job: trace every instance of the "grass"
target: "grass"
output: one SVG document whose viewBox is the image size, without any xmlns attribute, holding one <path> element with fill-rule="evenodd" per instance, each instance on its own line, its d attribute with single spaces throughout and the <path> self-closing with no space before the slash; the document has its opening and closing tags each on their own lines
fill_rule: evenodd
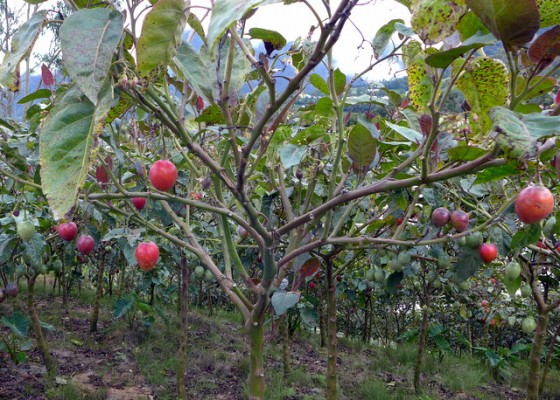
<svg viewBox="0 0 560 400">
<path fill-rule="evenodd" d="M 87 331 L 90 308 L 95 296 L 92 291 L 74 289 L 69 315 L 62 311 L 61 297 L 51 295 L 49 285 L 44 291 L 39 283 L 37 292 L 39 300 L 45 305 L 40 312 L 41 319 L 57 328 L 48 338 L 52 349 L 87 350 L 106 354 L 107 362 L 99 363 L 95 372 L 104 381 L 122 382 L 127 385 L 139 384 L 130 375 L 121 377 L 114 370 L 122 363 L 137 369 L 134 373 L 153 391 L 154 399 L 176 399 L 175 392 L 178 340 L 180 329 L 175 306 L 164 306 L 170 322 L 166 325 L 157 315 L 155 324 L 149 329 L 130 330 L 124 319 L 111 321 L 111 309 L 117 298 L 103 297 L 100 318 L 100 332 L 92 336 Z M 436 354 L 426 354 L 422 376 L 422 395 L 416 395 L 411 388 L 417 349 L 414 344 L 401 344 L 391 347 L 374 346 L 354 339 L 339 338 L 339 381 L 338 400 L 395 400 L 404 399 L 419 400 L 440 399 L 442 390 L 454 393 L 462 392 L 482 400 L 500 399 L 500 389 L 510 389 L 510 385 L 496 385 L 488 368 L 478 359 L 466 354 L 459 356 L 445 354 L 440 362 Z M 189 316 L 187 367 L 187 382 L 188 398 L 199 400 L 222 398 L 235 399 L 246 398 L 246 377 L 248 372 L 247 347 L 243 333 L 243 324 L 239 313 L 217 309 L 210 318 L 207 310 L 191 308 Z M 282 359 L 282 343 L 275 338 L 267 343 L 265 353 L 267 400 L 301 399 L 316 400 L 325 398 L 326 350 L 319 347 L 319 336 L 312 334 L 297 334 L 290 346 L 291 373 L 284 375 Z M 68 384 L 49 389 L 46 394 L 49 399 L 102 399 L 106 394 L 106 387 L 88 391 L 73 384 L 70 379 Z M 560 391 L 560 370 L 551 370 L 545 387 L 542 399 L 558 399 Z M 513 367 L 514 374 L 511 381 L 522 395 L 526 379 L 526 364 L 522 361 Z M 68 329 L 77 325 L 79 330 Z M 489 388 L 499 388 L 492 393 Z"/>
</svg>

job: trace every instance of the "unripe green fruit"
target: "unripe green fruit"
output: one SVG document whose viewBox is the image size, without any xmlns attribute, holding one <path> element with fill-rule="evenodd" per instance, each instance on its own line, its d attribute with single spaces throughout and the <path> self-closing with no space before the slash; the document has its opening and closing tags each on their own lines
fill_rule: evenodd
<svg viewBox="0 0 560 400">
<path fill-rule="evenodd" d="M 17 224 L 17 233 L 20 238 L 24 241 L 28 241 L 31 240 L 35 233 L 35 227 L 32 221 L 26 220 L 22 221 Z"/>
<path fill-rule="evenodd" d="M 59 273 L 62 271 L 62 261 L 59 259 L 55 259 L 57 260 L 54 260 L 51 266 L 54 272 Z"/>
<path fill-rule="evenodd" d="M 466 237 L 466 242 L 469 247 L 474 249 L 479 247 L 482 243 L 484 239 L 482 233 L 478 231 L 477 231 Z"/>
<path fill-rule="evenodd" d="M 513 327 L 515 325 L 516 319 L 514 316 L 509 316 L 507 320 L 510 327 Z"/>
<path fill-rule="evenodd" d="M 376 269 L 375 272 L 374 277 L 376 282 L 380 283 L 384 282 L 385 278 L 385 271 L 381 269 Z"/>
<path fill-rule="evenodd" d="M 506 265 L 505 272 L 504 277 L 505 275 L 506 280 L 512 281 L 517 279 L 520 275 L 521 271 L 521 267 L 519 263 L 515 262 L 511 262 Z"/>
<path fill-rule="evenodd" d="M 457 241 L 458 245 L 461 247 L 467 247 L 467 240 L 465 236 L 460 237 Z"/>
<path fill-rule="evenodd" d="M 536 322 L 534 318 L 530 317 L 526 317 L 522 322 L 522 329 L 524 333 L 529 334 L 533 333 L 536 328 Z"/>
<path fill-rule="evenodd" d="M 464 281 L 460 283 L 459 286 L 462 290 L 466 290 L 470 289 L 470 283 L 468 281 Z"/>
<path fill-rule="evenodd" d="M 400 252 L 397 258 L 399 264 L 404 265 L 410 263 L 411 259 L 411 255 L 407 252 Z"/>
<path fill-rule="evenodd" d="M 529 285 L 525 283 L 523 283 L 520 288 L 521 293 L 522 297 L 530 297 L 532 293 L 532 291 Z"/>
<path fill-rule="evenodd" d="M 438 258 L 438 265 L 442 268 L 448 268 L 451 264 L 451 260 L 449 256 L 450 255 L 443 253 L 445 254 L 441 254 Z"/>
<path fill-rule="evenodd" d="M 375 271 L 374 269 L 370 269 L 366 271 L 365 275 L 366 281 L 367 279 L 370 283 L 371 282 L 375 280 Z"/>
<path fill-rule="evenodd" d="M 437 279 L 435 280 L 431 283 L 434 288 L 441 288 L 442 286 L 441 280 Z"/>
<path fill-rule="evenodd" d="M 427 280 L 429 283 L 433 283 L 437 278 L 438 276 L 436 272 L 434 271 L 430 271 L 427 275 Z"/>
<path fill-rule="evenodd" d="M 195 268 L 194 272 L 196 276 L 196 277 L 201 278 L 204 276 L 205 272 L 204 268 L 200 265 Z"/>
<path fill-rule="evenodd" d="M 553 216 L 551 216 L 546 222 L 543 228 L 543 232 L 547 235 L 549 235 L 553 234 L 555 229 L 556 223 L 556 218 Z"/>
</svg>

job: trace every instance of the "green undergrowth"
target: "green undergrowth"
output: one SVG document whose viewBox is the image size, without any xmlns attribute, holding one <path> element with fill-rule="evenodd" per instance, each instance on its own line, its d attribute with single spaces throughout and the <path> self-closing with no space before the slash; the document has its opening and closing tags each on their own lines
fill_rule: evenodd
<svg viewBox="0 0 560 400">
<path fill-rule="evenodd" d="M 502 390 L 508 390 L 522 398 L 526 377 L 526 363 L 521 361 L 515 365 L 510 380 L 499 384 L 494 381 L 488 367 L 479 359 L 467 354 L 446 354 L 440 359 L 437 353 L 426 353 L 421 381 L 423 394 L 417 395 L 411 390 L 416 358 L 416 346 L 412 344 L 400 344 L 390 347 L 382 347 L 340 337 L 338 360 L 339 383 L 338 400 L 412 399 L 419 400 L 450 398 L 460 393 L 480 399 L 500 399 Z M 118 297 L 105 296 L 102 301 L 99 332 L 92 334 L 87 333 L 87 323 L 94 298 L 91 291 L 74 292 L 66 314 L 62 307 L 61 298 L 38 285 L 38 305 L 43 304 L 40 311 L 41 320 L 55 326 L 55 332 L 47 335 L 51 349 L 65 349 L 88 348 L 94 351 L 110 351 L 113 360 L 126 360 L 134 364 L 146 385 L 152 390 L 155 399 L 175 399 L 175 387 L 180 327 L 176 305 L 161 305 L 165 319 L 158 315 L 153 326 L 131 330 L 124 319 L 112 320 L 111 310 Z M 247 347 L 243 333 L 243 324 L 239 313 L 218 309 L 210 316 L 207 310 L 190 307 L 189 318 L 187 369 L 187 391 L 189 399 L 244 399 L 247 395 L 245 382 L 248 370 Z M 298 332 L 292 340 L 290 348 L 291 372 L 284 374 L 281 341 L 275 338 L 269 340 L 265 352 L 267 400 L 280 400 L 293 399 L 308 400 L 325 398 L 326 349 L 319 347 L 319 335 Z M 70 383 L 49 390 L 46 394 L 49 399 L 103 399 L 105 392 L 103 388 L 93 392 L 81 392 L 81 388 Z M 544 390 L 543 399 L 556 399 L 560 397 L 560 371 L 551 370 Z M 101 362 L 97 374 L 102 377 L 111 376 L 112 366 L 104 368 Z M 72 331 L 70 321 L 82 321 L 81 329 Z M 24 303 L 23 292 L 18 301 Z M 17 304 L 13 306 L 23 308 L 23 304 Z"/>
</svg>

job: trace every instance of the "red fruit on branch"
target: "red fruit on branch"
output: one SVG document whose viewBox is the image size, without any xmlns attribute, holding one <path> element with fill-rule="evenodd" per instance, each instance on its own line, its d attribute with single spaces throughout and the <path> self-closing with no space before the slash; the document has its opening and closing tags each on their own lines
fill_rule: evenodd
<svg viewBox="0 0 560 400">
<path fill-rule="evenodd" d="M 135 197 L 131 199 L 134 206 L 137 210 L 142 210 L 145 206 L 147 201 L 146 198 L 142 197 Z"/>
<path fill-rule="evenodd" d="M 497 246 L 495 244 L 491 243 L 483 243 L 479 248 L 479 254 L 482 259 L 485 263 L 489 263 L 493 261 L 497 256 L 498 252 Z"/>
<path fill-rule="evenodd" d="M 76 224 L 73 222 L 66 222 L 68 223 L 63 223 L 58 226 L 57 230 L 61 239 L 65 241 L 69 241 L 73 240 L 76 236 L 78 230 Z"/>
<path fill-rule="evenodd" d="M 80 253 L 86 255 L 90 254 L 93 250 L 95 246 L 95 242 L 93 238 L 91 236 L 87 235 L 83 235 L 78 238 L 77 243 L 77 248 Z"/>
<path fill-rule="evenodd" d="M 554 208 L 554 197 L 550 191 L 543 186 L 528 186 L 519 193 L 515 201 L 515 210 L 520 220 L 525 223 L 530 224 L 538 222 L 550 215 Z"/>
<path fill-rule="evenodd" d="M 149 171 L 149 178 L 152 185 L 157 189 L 161 191 L 167 191 L 171 189 L 175 184 L 177 179 L 178 173 L 176 166 L 172 162 L 168 160 L 157 160 L 152 166 Z"/>
<path fill-rule="evenodd" d="M 443 207 L 439 207 L 434 210 L 432 214 L 432 222 L 437 228 L 442 227 L 447 224 L 450 220 L 451 218 L 451 214 L 448 209 L 447 209 Z"/>
<path fill-rule="evenodd" d="M 456 210 L 451 213 L 450 218 L 451 222 L 453 226 L 457 232 L 462 232 L 468 229 L 469 219 L 469 214 L 461 210 Z"/>
<path fill-rule="evenodd" d="M 139 267 L 141 269 L 144 271 L 148 271 L 154 268 L 157 263 L 160 254 L 158 245 L 153 242 L 141 242 L 137 247 L 135 251 L 135 257 Z"/>
</svg>

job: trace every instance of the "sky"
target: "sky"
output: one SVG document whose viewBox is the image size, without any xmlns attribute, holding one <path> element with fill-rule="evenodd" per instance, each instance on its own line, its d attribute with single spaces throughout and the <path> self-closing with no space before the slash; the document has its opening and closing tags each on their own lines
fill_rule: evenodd
<svg viewBox="0 0 560 400">
<path fill-rule="evenodd" d="M 372 55 L 372 51 L 368 43 L 363 43 L 363 39 L 371 41 L 378 29 L 390 20 L 397 18 L 403 19 L 408 26 L 410 22 L 410 15 L 408 9 L 394 0 L 361 0 L 353 10 L 350 19 L 347 23 L 333 53 L 335 64 L 347 76 L 361 71 L 369 65 Z M 273 4 L 259 7 L 256 13 L 248 20 L 246 28 L 259 27 L 279 31 L 288 41 L 292 41 L 299 37 L 306 37 L 311 26 L 317 24 L 316 20 L 309 8 L 300 2 L 291 5 Z M 369 79 L 376 80 L 390 79 L 401 70 L 397 63 L 384 63 L 376 68 L 365 77 Z M 204 13 L 203 7 L 210 6 L 210 0 L 191 0 L 191 10 L 201 17 Z M 327 16 L 322 0 L 308 0 L 308 2 L 323 19 Z M 50 38 L 43 35 L 36 44 L 35 51 L 47 50 Z M 56 9 L 56 0 L 49 0 L 41 4 L 41 9 Z M 9 5 L 21 7 L 21 0 L 8 0 Z M 331 0 L 331 7 L 334 11 L 341 0 Z"/>
</svg>

